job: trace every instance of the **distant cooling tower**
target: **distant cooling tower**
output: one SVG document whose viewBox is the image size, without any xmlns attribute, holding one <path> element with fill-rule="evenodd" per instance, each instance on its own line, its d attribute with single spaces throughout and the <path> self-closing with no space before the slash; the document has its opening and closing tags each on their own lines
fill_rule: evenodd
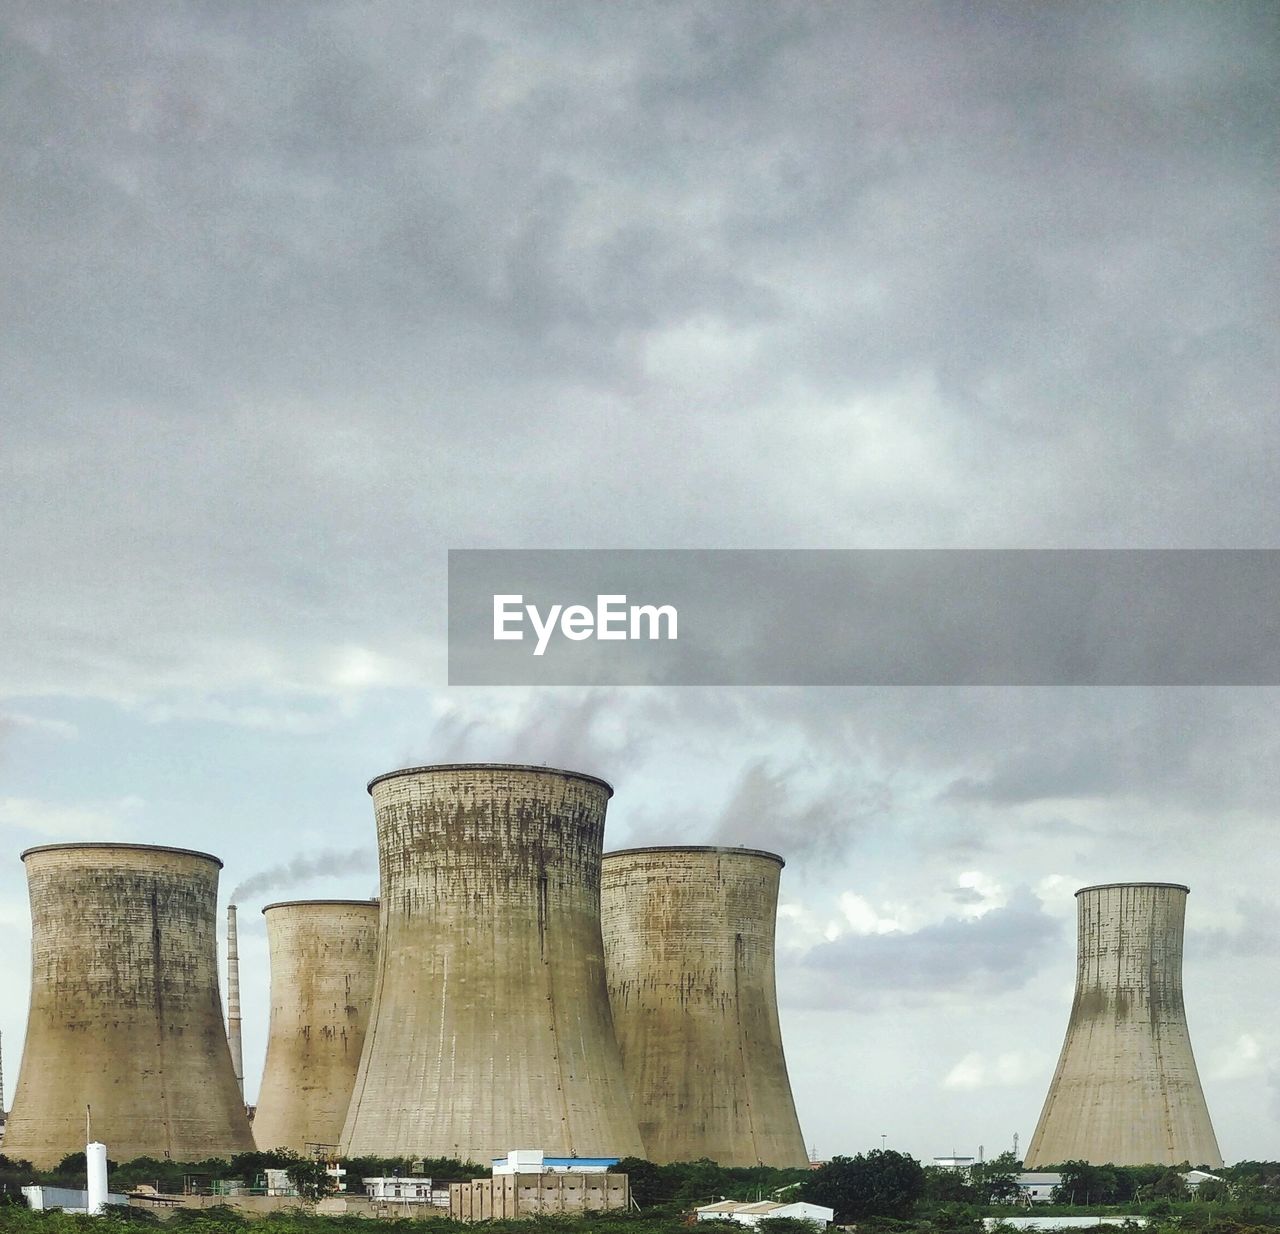
<svg viewBox="0 0 1280 1234">
<path fill-rule="evenodd" d="M 611 787 L 594 777 L 547 768 L 499 765 L 450 765 L 397 771 L 371 781 L 378 832 L 382 900 L 378 967 L 370 1025 L 342 1141 L 344 1155 L 449 1156 L 484 1163 L 516 1146 L 536 1146 L 550 1155 L 639 1155 L 642 1148 L 628 1097 L 609 1009 L 600 926 L 600 871 L 604 820 Z"/>
<path fill-rule="evenodd" d="M 284 1146 L 305 1155 L 339 1143 L 364 1042 L 374 982 L 379 905 L 371 901 L 314 900 L 272 904 L 265 909 L 271 968 L 271 1013 L 266 1060 L 253 1127 L 255 1140 L 262 1151 Z"/>
<path fill-rule="evenodd" d="M 809 1159 L 797 1117 L 785 1062 L 776 1001 L 774 955 L 777 898 L 783 858 L 756 850 L 701 847 L 665 847 L 624 850 L 606 854 L 603 865 L 602 916 L 609 990 L 617 1035 L 647 1157 L 660 1163 L 708 1158 L 724 1166 L 804 1167 Z"/>
<path fill-rule="evenodd" d="M 143 1155 L 190 1162 L 253 1150 L 253 1139 L 236 1081 L 223 1022 L 217 975 L 215 921 L 219 859 L 180 849 L 123 844 L 61 844 L 24 851 L 32 913 L 32 991 L 26 1042 L 3 1151 L 11 1158 L 28 1158 L 40 1169 L 56 1165 L 66 1154 L 84 1151 L 87 1105 L 92 1109 L 92 1136 L 110 1146 L 112 1158 L 123 1162 Z"/>
<path fill-rule="evenodd" d="M 1174 884 L 1140 883 L 1093 886 L 1078 891 L 1078 953 L 1075 995 L 1060 1060 L 1025 1161 L 1028 1168 L 1079 1160 L 1100 1164 L 1222 1164 L 1192 1052 L 1183 1001 L 1182 972 L 1184 914 L 1188 887 Z"/>
</svg>

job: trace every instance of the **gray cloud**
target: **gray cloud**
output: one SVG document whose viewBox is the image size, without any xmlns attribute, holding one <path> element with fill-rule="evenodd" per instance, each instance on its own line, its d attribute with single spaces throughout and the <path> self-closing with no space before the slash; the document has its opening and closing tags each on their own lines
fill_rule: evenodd
<svg viewBox="0 0 1280 1234">
<path fill-rule="evenodd" d="M 1043 911 L 1037 898 L 1024 888 L 1012 893 L 1007 904 L 973 919 L 950 918 L 912 932 L 898 931 L 880 934 L 849 934 L 812 948 L 786 980 L 800 1006 L 873 1008 L 897 1001 L 916 1003 L 937 1001 L 960 995 L 967 999 L 1000 995 L 1022 988 L 1038 971 L 1045 946 L 1057 942 L 1062 932 L 1060 923 Z"/>
<path fill-rule="evenodd" d="M 1231 958 L 1253 960 L 1274 955 L 1280 933 L 1280 910 L 1273 903 L 1246 892 L 1238 897 L 1235 908 L 1242 921 L 1238 928 L 1230 929 L 1219 926 L 1204 928 L 1190 928 L 1188 947 L 1198 959 L 1214 959 Z"/>
<path fill-rule="evenodd" d="M 6 9 L 5 139 L 13 153 L 1 226 L 16 303 L 5 396 L 6 573 L 53 579 L 14 598 L 5 647 L 25 628 L 46 630 L 40 647 L 0 664 L 15 686 L 124 692 L 227 680 L 256 685 L 311 681 L 336 637 L 401 651 L 432 672 L 441 577 L 433 546 L 448 544 L 1261 543 L 1277 539 L 1273 422 L 1275 304 L 1264 253 L 1277 140 L 1273 12 L 1265 5 L 1069 12 L 726 6 L 474 10 L 332 4 L 313 9 L 113 6 L 110 16 L 33 3 Z"/>
<path fill-rule="evenodd" d="M 83 732 L 73 759 L 27 729 L 4 736 L 6 792 L 68 808 L 135 792 L 185 820 L 170 769 L 218 767 L 173 843 L 255 842 L 230 819 L 279 817 L 303 800 L 330 844 L 369 809 L 358 784 L 398 755 L 548 760 L 616 780 L 611 816 L 650 836 L 732 829 L 735 796 L 759 841 L 790 856 L 783 889 L 822 916 L 844 889 L 889 905 L 979 867 L 1010 887 L 1058 878 L 1182 876 L 1195 883 L 1187 946 L 1224 949 L 1200 1045 L 1277 1017 L 1256 977 L 1264 916 L 1219 939 L 1243 886 L 1269 886 L 1280 785 L 1280 721 L 1274 691 L 635 691 L 600 701 L 459 695 L 439 729 L 446 547 L 1273 546 L 1280 542 L 1273 245 L 1280 70 L 1275 5 L 1047 6 L 487 3 L 481 6 L 31 3 L 1 11 L 0 142 L 7 160 L 0 223 L 9 292 L 0 397 L 1 575 L 0 692 Z M 1037 946 L 1056 946 L 1069 983 L 1070 946 L 1024 898 L 1004 909 L 901 936 L 844 937 L 778 978 L 792 1006 L 858 1009 L 879 1049 L 847 1102 L 831 1102 L 829 1079 L 847 1021 L 802 1015 L 821 1030 L 791 1070 L 813 1093 L 804 1117 L 841 1150 L 848 1108 L 937 1152 L 939 1102 L 917 1066 L 950 1046 L 929 983 L 986 1035 L 1059 1040 L 1064 1008 L 1032 1006 L 1024 982 Z M 1249 1089 L 1210 1095 L 1227 1155 L 1268 1156 L 1266 1096 Z M 848 788 L 858 841 L 841 852 L 766 840 L 771 818 L 818 836 Z M 982 1107 L 1002 1135 L 1032 1116 L 1044 1092 L 1011 1090 Z M 0 863 L 0 891 L 22 903 L 19 863 Z M 4 1007 L 5 1039 L 21 1036 L 20 1009 Z M 968 1095 L 958 1132 L 982 1135 Z M 367 865 L 344 892 L 367 894 Z"/>
</svg>

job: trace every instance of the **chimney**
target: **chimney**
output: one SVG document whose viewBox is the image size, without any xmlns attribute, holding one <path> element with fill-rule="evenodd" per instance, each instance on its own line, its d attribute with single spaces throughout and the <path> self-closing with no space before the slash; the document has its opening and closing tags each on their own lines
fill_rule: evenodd
<svg viewBox="0 0 1280 1234">
<path fill-rule="evenodd" d="M 228 1038 L 235 1075 L 242 1100 L 244 1093 L 244 1072 L 242 1046 L 238 945 L 237 938 L 237 910 L 235 904 L 229 904 L 227 912 L 228 992 Z"/>
</svg>

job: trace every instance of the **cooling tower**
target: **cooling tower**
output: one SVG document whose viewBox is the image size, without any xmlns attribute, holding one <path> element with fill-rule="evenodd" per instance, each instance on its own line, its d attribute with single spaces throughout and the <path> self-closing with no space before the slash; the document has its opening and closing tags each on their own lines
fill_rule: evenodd
<svg viewBox="0 0 1280 1234">
<path fill-rule="evenodd" d="M 1076 986 L 1065 1042 L 1026 1160 L 1027 1169 L 1077 1160 L 1101 1164 L 1222 1164 L 1192 1052 L 1184 1007 L 1182 981 L 1183 929 L 1187 887 L 1163 882 L 1093 886 L 1077 891 L 1078 945 Z"/>
<path fill-rule="evenodd" d="M 765 851 L 703 847 L 665 847 L 624 850 L 607 854 L 603 863 L 602 916 L 609 990 L 617 1036 L 647 1158 L 659 1163 L 707 1158 L 726 1166 L 805 1167 L 809 1158 L 797 1118 L 784 1057 L 775 992 L 774 941 L 781 858 Z"/>
<path fill-rule="evenodd" d="M 181 849 L 124 844 L 61 844 L 24 851 L 32 914 L 32 990 L 26 1041 L 4 1147 L 6 1155 L 46 1168 L 85 1147 L 86 1105 L 92 1108 L 92 1136 L 110 1146 L 112 1158 L 122 1162 L 144 1155 L 190 1162 L 252 1150 L 254 1144 L 234 1073 L 223 1021 L 216 966 L 216 905 L 219 859 Z"/>
<path fill-rule="evenodd" d="M 412 768 L 379 777 L 369 784 L 376 814 L 381 880 L 379 955 L 370 1026 L 342 1139 L 343 1155 L 422 1155 L 486 1162 L 516 1146 L 535 1146 L 550 1155 L 637 1155 L 641 1150 L 610 1017 L 600 926 L 600 873 L 604 819 L 611 788 L 595 777 L 546 768 L 485 764 Z"/>
<path fill-rule="evenodd" d="M 364 1042 L 374 982 L 379 908 L 375 901 L 312 900 L 268 905 L 263 911 L 266 918 L 271 974 L 271 1013 L 266 1060 L 253 1127 L 255 1140 L 262 1151 L 284 1146 L 307 1156 L 339 1142 Z"/>
</svg>

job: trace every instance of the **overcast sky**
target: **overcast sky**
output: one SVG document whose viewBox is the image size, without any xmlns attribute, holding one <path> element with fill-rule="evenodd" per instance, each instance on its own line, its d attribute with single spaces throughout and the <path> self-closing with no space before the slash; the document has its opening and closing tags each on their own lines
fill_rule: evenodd
<svg viewBox="0 0 1280 1234">
<path fill-rule="evenodd" d="M 1280 690 L 450 690 L 444 687 L 444 556 L 449 547 L 1280 547 L 1276 261 L 1280 11 L 1274 4 L 565 3 L 6 5 L 0 15 L 4 335 L 0 416 L 0 1029 L 11 1098 L 25 1020 L 29 922 L 20 850 L 35 843 L 101 838 L 196 846 L 225 858 L 223 890 L 302 854 L 315 872 L 246 897 L 242 931 L 249 1094 L 266 1046 L 267 974 L 259 904 L 282 895 L 367 896 L 376 882 L 368 777 L 407 763 L 471 758 L 554 763 L 613 780 L 607 844 L 702 840 L 767 847 L 785 855 L 778 978 L 790 1067 L 806 1137 L 823 1156 L 888 1144 L 924 1157 L 1028 1145 L 1066 1025 L 1074 966 L 1074 889 L 1089 883 L 1143 878 L 1189 883 L 1186 983 L 1193 1042 L 1225 1157 L 1280 1158 L 1280 909 Z"/>
</svg>

